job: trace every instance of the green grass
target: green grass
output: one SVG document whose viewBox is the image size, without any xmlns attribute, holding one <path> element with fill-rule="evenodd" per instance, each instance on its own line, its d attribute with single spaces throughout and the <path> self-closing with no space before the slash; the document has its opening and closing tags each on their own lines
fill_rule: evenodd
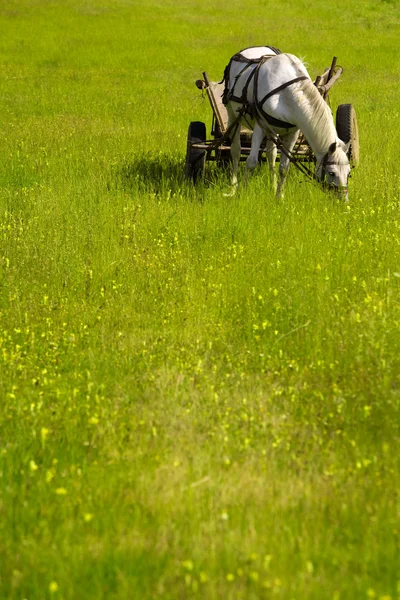
<svg viewBox="0 0 400 600">
<path fill-rule="evenodd" d="M 179 599 L 400 599 L 399 457 L 400 349 L 400 209 L 397 136 L 400 17 L 398 1 L 298 2 L 256 0 L 245 14 L 243 2 L 107 0 L 3 0 L 0 13 L 0 599 Z M 361 162 L 351 181 L 349 206 L 342 205 L 291 171 L 284 201 L 276 202 L 264 169 L 234 198 L 223 197 L 228 177 L 208 167 L 205 184 L 195 188 L 182 178 L 187 128 L 190 120 L 204 120 L 210 130 L 211 110 L 193 84 L 205 69 L 212 80 L 220 79 L 229 57 L 243 47 L 268 43 L 304 57 L 313 76 L 323 71 L 335 54 L 346 71 L 331 93 L 332 106 L 353 102 L 360 127 Z"/>
</svg>

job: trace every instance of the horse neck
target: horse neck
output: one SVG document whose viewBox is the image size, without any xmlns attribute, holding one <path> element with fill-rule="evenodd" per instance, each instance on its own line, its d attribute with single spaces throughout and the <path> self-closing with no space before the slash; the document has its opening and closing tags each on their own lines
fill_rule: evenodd
<svg viewBox="0 0 400 600">
<path fill-rule="evenodd" d="M 307 140 L 313 151 L 319 161 L 328 151 L 330 145 L 337 139 L 337 135 L 331 112 L 328 106 L 312 83 L 306 80 L 299 90 L 294 91 L 296 98 L 294 103 L 295 121 L 300 130 Z M 297 97 L 300 97 L 300 102 Z"/>
</svg>

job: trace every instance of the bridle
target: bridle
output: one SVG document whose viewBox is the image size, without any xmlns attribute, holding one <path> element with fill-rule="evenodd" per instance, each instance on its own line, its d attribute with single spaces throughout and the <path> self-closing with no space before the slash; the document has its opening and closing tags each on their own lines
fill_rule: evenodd
<svg viewBox="0 0 400 600">
<path fill-rule="evenodd" d="M 316 167 L 316 178 L 324 189 L 334 190 L 341 194 L 348 194 L 348 185 L 342 186 L 337 186 L 334 184 L 329 184 L 326 180 L 327 174 L 328 172 L 327 167 L 331 165 L 337 165 L 337 163 L 333 161 L 328 160 L 329 158 L 329 153 L 327 152 L 322 159 L 320 165 Z M 319 178 L 317 174 L 321 168 L 321 173 Z"/>
</svg>

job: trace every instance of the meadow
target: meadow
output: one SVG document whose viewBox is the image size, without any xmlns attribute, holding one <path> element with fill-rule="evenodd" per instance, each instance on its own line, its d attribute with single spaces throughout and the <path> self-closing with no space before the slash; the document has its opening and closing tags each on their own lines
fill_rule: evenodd
<svg viewBox="0 0 400 600">
<path fill-rule="evenodd" d="M 290 1 L 255 0 L 251 3 L 183 0 L 2 0 L 0 7 L 0 594 L 2 600 L 176 599 L 395 600 L 400 598 L 399 454 L 400 428 L 400 203 L 398 163 L 400 5 L 398 0 Z M 336 55 L 345 72 L 331 92 L 332 109 L 343 102 L 355 105 L 360 133 L 360 164 L 353 172 L 348 206 L 329 196 L 291 170 L 284 200 L 275 200 L 266 169 L 260 169 L 233 199 L 224 196 L 228 175 L 207 165 L 205 182 L 195 187 L 183 177 L 188 122 L 203 120 L 210 132 L 211 110 L 194 83 L 205 69 L 212 80 L 220 80 L 230 56 L 242 47 L 270 44 L 304 58 L 313 77 L 322 72 Z"/>
</svg>

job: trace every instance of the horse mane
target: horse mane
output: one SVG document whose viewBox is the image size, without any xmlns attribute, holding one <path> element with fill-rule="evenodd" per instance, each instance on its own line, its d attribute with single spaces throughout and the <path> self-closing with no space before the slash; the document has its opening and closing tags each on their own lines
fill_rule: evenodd
<svg viewBox="0 0 400 600">
<path fill-rule="evenodd" d="M 318 131 L 318 136 L 324 143 L 324 145 L 330 145 L 334 140 L 332 138 L 332 128 L 335 130 L 331 110 L 311 80 L 306 79 L 300 82 L 294 93 L 299 96 L 299 100 L 304 108 L 307 115 L 312 123 L 313 130 Z"/>
<path fill-rule="evenodd" d="M 314 132 L 318 135 L 319 140 L 326 146 L 328 146 L 337 139 L 337 135 L 331 110 L 326 102 L 321 95 L 311 79 L 306 79 L 299 82 L 293 92 L 298 103 L 302 106 Z M 333 155 L 335 161 L 339 164 L 346 164 L 346 155 L 338 145 Z M 304 74 L 305 68 L 303 63 L 295 56 L 289 55 L 292 62 L 297 70 Z M 334 134 L 334 139 L 331 135 Z"/>
</svg>

